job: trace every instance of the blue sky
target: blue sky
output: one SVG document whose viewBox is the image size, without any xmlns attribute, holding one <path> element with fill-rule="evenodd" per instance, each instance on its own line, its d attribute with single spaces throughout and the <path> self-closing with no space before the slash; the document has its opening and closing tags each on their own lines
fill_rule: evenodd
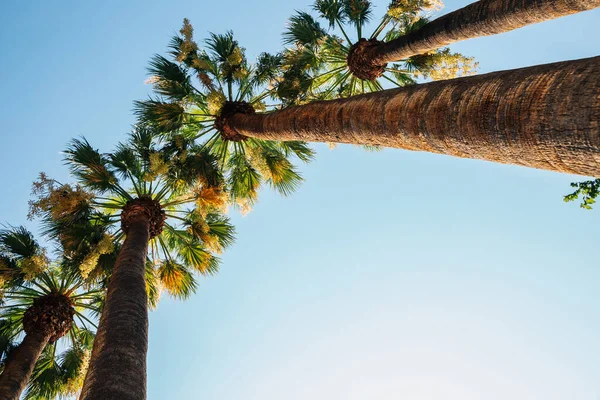
<svg viewBox="0 0 600 400">
<path fill-rule="evenodd" d="M 203 280 L 195 297 L 184 303 L 165 298 L 151 317 L 148 381 L 149 399 L 263 400 L 404 399 L 411 400 L 600 399 L 600 313 L 598 245 L 599 210 L 589 212 L 561 201 L 573 176 L 429 154 L 393 150 L 371 153 L 347 145 L 331 150 L 319 144 L 317 160 L 302 169 L 307 182 L 289 199 L 265 191 L 258 206 L 247 217 L 232 214 L 239 235 L 236 245 L 224 255 L 220 274 Z M 296 9 L 306 9 L 309 2 L 264 0 L 260 2 L 236 1 L 20 2 L 8 0 L 0 3 L 0 49 L 3 95 L 0 99 L 0 156 L 3 193 L 0 222 L 24 224 L 31 182 L 39 171 L 67 180 L 60 153 L 69 139 L 82 134 L 101 150 L 109 150 L 133 124 L 132 101 L 148 95 L 145 69 L 150 55 L 162 52 L 185 16 L 194 23 L 197 38 L 232 28 L 251 59 L 263 51 L 278 51 L 286 19 Z M 481 73 L 600 54 L 600 9 L 498 35 L 456 44 L 451 48 L 478 59 Z M 448 1 L 443 13 L 465 5 L 466 1 Z M 376 16 L 382 14 L 387 1 L 377 0 Z"/>
</svg>

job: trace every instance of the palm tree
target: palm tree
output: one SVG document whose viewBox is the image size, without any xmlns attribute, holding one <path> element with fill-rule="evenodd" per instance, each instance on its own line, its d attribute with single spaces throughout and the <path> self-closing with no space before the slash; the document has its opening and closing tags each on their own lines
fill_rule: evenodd
<svg viewBox="0 0 600 400">
<path fill-rule="evenodd" d="M 75 382 L 79 374 L 85 370 L 84 359 L 93 335 L 89 329 L 96 326 L 90 319 L 90 313 L 97 314 L 101 290 L 95 289 L 86 289 L 84 283 L 77 274 L 57 269 L 51 269 L 40 273 L 32 280 L 12 287 L 6 291 L 5 302 L 0 313 L 0 317 L 4 322 L 2 326 L 3 336 L 9 342 L 22 332 L 26 333 L 20 344 L 10 351 L 6 359 L 4 368 L 0 378 L 0 398 L 8 400 L 18 400 L 29 381 L 29 387 L 26 398 L 35 398 L 41 396 L 52 398 L 59 394 L 67 394 L 77 389 Z M 70 348 L 56 360 L 57 341 L 64 337 L 68 338 Z"/>
<path fill-rule="evenodd" d="M 513 30 L 528 25 L 600 7 L 600 0 L 522 0 L 518 1 L 506 0 L 481 0 L 425 24 L 390 41 L 379 42 L 356 49 L 360 54 L 358 65 L 360 69 L 367 71 L 376 71 L 389 63 L 426 53 L 451 43 L 478 37 L 497 34 Z M 392 0 L 390 9 L 400 11 L 417 7 L 423 3 L 432 3 L 437 0 Z M 341 0 L 339 3 L 363 3 L 363 0 Z M 324 3 L 338 3 L 330 0 Z"/>
<path fill-rule="evenodd" d="M 0 321 L 0 374 L 8 360 L 16 357 L 9 357 L 17 346 L 15 339 L 23 333 L 22 318 L 23 299 L 19 297 L 17 304 L 11 303 L 12 292 L 21 290 L 25 287 L 31 287 L 30 281 L 38 279 L 40 274 L 46 271 L 49 263 L 44 250 L 25 227 L 21 226 L 0 231 L 0 294 L 9 291 L 8 300 L 9 304 L 2 315 L 7 318 Z M 73 329 L 69 334 L 66 341 L 69 347 L 59 355 L 53 342 L 45 347 L 36 363 L 26 388 L 24 399 L 46 399 L 74 393 L 81 387 L 82 375 L 85 371 L 85 360 L 91 349 L 94 334 L 88 329 L 81 329 L 74 323 Z M 77 240 L 79 249 L 90 238 L 78 236 Z M 69 264 L 67 257 L 62 257 L 61 265 L 65 271 Z M 99 294 L 94 303 L 98 304 L 102 298 Z M 68 253 L 62 249 L 62 256 Z"/>
<path fill-rule="evenodd" d="M 193 30 L 188 20 L 184 20 L 181 36 L 175 36 L 170 45 L 172 61 L 157 54 L 150 62 L 150 80 L 158 97 L 136 102 L 136 112 L 141 120 L 152 125 L 164 134 L 169 135 L 174 132 L 198 141 L 205 150 L 216 157 L 219 165 L 225 175 L 232 200 L 245 211 L 256 202 L 259 189 L 264 182 L 286 196 L 294 191 L 303 180 L 289 158 L 295 156 L 306 163 L 312 159 L 314 153 L 305 143 L 297 141 L 277 142 L 248 138 L 228 129 L 227 119 L 234 113 L 251 114 L 273 108 L 279 105 L 266 105 L 265 100 L 284 96 L 294 89 L 282 84 L 278 87 L 267 88 L 267 83 L 277 75 L 278 61 L 271 56 L 262 55 L 256 65 L 250 65 L 243 50 L 230 31 L 225 34 L 212 34 L 205 42 L 206 50 L 200 48 L 193 38 Z"/>
<path fill-rule="evenodd" d="M 409 86 L 330 101 L 322 101 L 264 114 L 235 114 L 228 118 L 228 128 L 244 136 L 269 140 L 300 140 L 312 142 L 335 142 L 390 147 L 477 159 L 590 176 L 600 176 L 600 104 L 597 100 L 600 93 L 600 56 L 456 79 Z"/>
<path fill-rule="evenodd" d="M 283 52 L 283 63 L 290 62 L 294 65 L 300 62 L 309 67 L 312 81 L 310 89 L 312 99 L 329 99 L 382 90 L 384 85 L 404 86 L 415 83 L 416 78 L 448 79 L 473 74 L 477 66 L 473 59 L 457 53 L 451 53 L 449 48 L 433 50 L 420 55 L 394 60 L 400 62 L 389 65 L 379 65 L 374 69 L 365 57 L 369 50 L 381 44 L 377 37 L 382 36 L 386 42 L 414 31 L 428 22 L 427 14 L 442 5 L 438 0 L 422 0 L 411 2 L 403 8 L 393 2 L 367 40 L 363 36 L 366 25 L 371 19 L 373 11 L 372 2 L 364 0 L 316 0 L 313 7 L 320 17 L 326 21 L 330 30 L 335 29 L 342 37 L 329 33 L 321 27 L 319 22 L 306 12 L 298 12 L 290 18 L 287 30 L 284 34 L 284 43 L 293 46 Z M 356 34 L 355 39 L 351 39 L 353 30 Z"/>
<path fill-rule="evenodd" d="M 136 126 L 126 143 L 119 144 L 114 152 L 107 154 L 99 153 L 84 139 L 74 139 L 67 148 L 65 160 L 79 183 L 75 186 L 57 183 L 47 179 L 36 184 L 40 189 L 32 208 L 61 229 L 49 231 L 63 241 L 70 242 L 72 234 L 64 236 L 65 226 L 76 229 L 79 219 L 72 216 L 81 214 L 93 220 L 106 222 L 112 242 L 122 242 L 109 279 L 105 303 L 100 320 L 87 374 L 82 389 L 81 399 L 144 399 L 146 395 L 146 362 L 148 323 L 148 293 L 157 294 L 156 279 L 173 296 L 184 298 L 195 292 L 196 283 L 193 273 L 210 274 L 217 272 L 219 259 L 214 255 L 233 242 L 233 228 L 222 212 L 228 201 L 228 196 L 214 156 L 205 149 L 195 145 L 184 133 L 170 135 L 168 139 L 161 139 L 155 131 L 144 126 Z M 82 264 L 82 273 L 94 274 L 105 250 L 99 249 Z"/>
</svg>

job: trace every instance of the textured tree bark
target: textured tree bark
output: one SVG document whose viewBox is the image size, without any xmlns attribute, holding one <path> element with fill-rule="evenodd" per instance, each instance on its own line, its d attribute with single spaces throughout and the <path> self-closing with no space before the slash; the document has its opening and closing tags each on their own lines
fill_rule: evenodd
<svg viewBox="0 0 600 400">
<path fill-rule="evenodd" d="M 129 220 L 127 236 L 116 262 L 109 284 L 105 304 L 98 328 L 88 370 L 80 397 L 83 400 L 144 400 L 146 396 L 146 359 L 148 343 L 148 324 L 147 297 L 145 281 L 145 266 L 149 237 L 149 220 L 147 216 L 139 215 Z"/>
<path fill-rule="evenodd" d="M 528 25 L 600 7 L 600 0 L 480 0 L 465 7 L 445 15 L 432 21 L 421 28 L 404 36 L 381 45 L 371 50 L 373 64 L 382 64 L 401 60 L 436 49 L 451 43 L 482 36 L 494 35 L 512 30 Z"/>
<path fill-rule="evenodd" d="M 228 122 L 231 128 L 246 136 L 270 140 L 299 140 L 315 142 L 332 142 L 374 145 L 435 153 L 591 176 L 600 176 L 600 57 L 569 61 L 412 86 L 361 95 L 339 100 L 316 102 L 267 114 L 233 115 Z"/>
<path fill-rule="evenodd" d="M 33 371 L 35 365 L 40 355 L 45 347 L 48 343 L 51 335 L 46 332 L 35 332 L 37 333 L 27 334 L 20 345 L 14 351 L 10 356 L 3 372 L 0 376 L 0 399 L 5 400 L 19 400 L 21 394 L 25 388 Z"/>
</svg>

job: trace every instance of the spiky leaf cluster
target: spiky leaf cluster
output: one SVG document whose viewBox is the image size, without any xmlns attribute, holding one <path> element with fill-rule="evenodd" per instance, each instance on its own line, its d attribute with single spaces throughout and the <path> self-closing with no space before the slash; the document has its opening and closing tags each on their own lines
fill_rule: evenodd
<svg viewBox="0 0 600 400">
<path fill-rule="evenodd" d="M 49 264 L 49 260 L 46 254 L 46 250 L 42 247 L 28 230 L 22 226 L 0 230 L 0 300 L 1 302 L 4 290 L 11 287 L 33 279 L 39 274 L 46 270 Z"/>
<path fill-rule="evenodd" d="M 0 352 L 4 361 L 17 346 L 24 333 L 23 320 L 27 310 L 46 296 L 64 296 L 72 305 L 74 316 L 71 326 L 63 337 L 45 347 L 34 368 L 23 397 L 28 400 L 49 399 L 74 395 L 79 391 L 86 370 L 96 328 L 96 321 L 102 308 L 103 294 L 102 288 L 92 288 L 77 275 L 55 264 L 36 276 L 33 280 L 11 286 L 6 292 L 5 303 L 0 312 Z"/>
<path fill-rule="evenodd" d="M 217 271 L 219 260 L 216 255 L 233 242 L 233 227 L 223 214 L 228 204 L 228 194 L 214 155 L 194 142 L 190 137 L 182 133 L 165 137 L 147 126 L 137 125 L 126 142 L 118 144 L 112 153 L 101 153 L 83 138 L 72 140 L 65 152 L 65 161 L 76 180 L 76 184 L 90 194 L 88 201 L 78 206 L 81 212 L 79 218 L 58 218 L 51 206 L 42 211 L 48 234 L 59 240 L 81 276 L 89 281 L 104 280 L 109 277 L 125 233 L 122 229 L 121 215 L 126 206 L 136 199 L 147 198 L 158 203 L 167 216 L 162 231 L 150 240 L 147 267 L 147 284 L 150 304 L 155 306 L 162 289 L 177 298 L 184 298 L 195 292 L 197 274 L 211 274 Z M 36 203 L 41 202 L 65 185 L 56 185 L 40 192 Z M 200 235 L 191 227 L 201 223 L 207 226 Z M 81 244 L 72 239 L 78 236 Z"/>
<path fill-rule="evenodd" d="M 385 85 L 402 86 L 415 83 L 418 78 L 433 79 L 447 79 L 474 73 L 477 65 L 472 58 L 451 52 L 446 48 L 441 49 L 386 65 L 381 76 L 371 79 L 361 79 L 351 72 L 348 66 L 348 59 L 352 46 L 365 37 L 362 33 L 373 16 L 373 4 L 367 0 L 316 0 L 313 7 L 319 18 L 325 21 L 328 26 L 328 31 L 324 30 L 317 19 L 305 12 L 300 11 L 290 18 L 287 30 L 283 33 L 284 42 L 291 46 L 293 50 L 301 48 L 304 54 L 311 54 L 314 59 L 311 63 L 319 67 L 309 71 L 311 84 L 307 91 L 310 95 L 309 100 L 328 99 L 351 96 L 356 94 L 382 90 Z M 442 8 L 441 0 L 393 0 L 374 31 L 365 39 L 389 41 L 404 35 L 424 25 L 430 12 Z M 352 32 L 356 33 L 355 39 L 352 38 Z"/>
<path fill-rule="evenodd" d="M 307 163 L 314 156 L 312 151 L 304 142 L 276 142 L 247 138 L 228 129 L 227 120 L 231 112 L 262 112 L 280 107 L 289 103 L 302 94 L 310 84 L 310 77 L 299 69 L 289 67 L 288 55 L 261 54 L 256 64 L 250 64 L 244 50 L 235 39 L 232 32 L 213 34 L 199 46 L 193 39 L 193 29 L 188 20 L 184 20 L 184 26 L 170 44 L 170 59 L 157 54 L 150 62 L 148 83 L 152 83 L 156 96 L 144 101 L 135 102 L 135 109 L 140 120 L 151 125 L 165 136 L 183 136 L 196 143 L 215 158 L 224 175 L 225 182 L 233 204 L 239 205 L 244 210 L 255 204 L 260 186 L 266 184 L 285 195 L 295 190 L 303 180 L 292 161 L 293 156 Z M 276 103 L 267 105 L 269 99 Z"/>
</svg>

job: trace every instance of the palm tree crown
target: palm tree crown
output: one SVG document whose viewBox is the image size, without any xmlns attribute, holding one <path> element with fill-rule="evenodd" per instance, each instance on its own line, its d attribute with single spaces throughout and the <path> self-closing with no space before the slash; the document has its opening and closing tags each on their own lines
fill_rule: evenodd
<svg viewBox="0 0 600 400">
<path fill-rule="evenodd" d="M 130 217 L 140 210 L 149 214 L 151 240 L 149 249 L 146 278 L 150 304 L 155 306 L 161 289 L 178 298 L 186 298 L 195 291 L 197 284 L 193 272 L 212 275 L 218 268 L 219 259 L 215 256 L 234 241 L 234 228 L 222 213 L 227 205 L 227 195 L 213 155 L 193 144 L 183 135 L 173 135 L 169 141 L 162 140 L 153 130 L 137 125 L 126 143 L 119 144 L 114 152 L 106 154 L 98 152 L 84 139 L 73 139 L 67 149 L 65 159 L 78 181 L 76 186 L 60 183 L 49 179 L 44 175 L 33 185 L 38 188 L 38 198 L 32 202 L 32 214 L 43 215 L 48 234 L 59 239 L 67 254 L 83 254 L 75 262 L 83 276 L 90 281 L 109 275 L 121 242 L 126 234 Z"/>
<path fill-rule="evenodd" d="M 293 46 L 284 53 L 297 54 L 296 58 L 305 60 L 305 64 L 311 75 L 310 99 L 328 99 L 381 90 L 384 84 L 399 86 L 415 83 L 417 78 L 446 79 L 474 73 L 477 64 L 470 58 L 444 48 L 409 58 L 393 64 L 373 64 L 369 58 L 368 49 L 381 43 L 379 37 L 386 42 L 405 35 L 427 23 L 429 13 L 442 7 L 441 0 L 392 0 L 385 14 L 368 39 L 363 36 L 363 32 L 373 15 L 373 4 L 366 0 L 316 0 L 313 6 L 319 17 L 327 23 L 328 29 L 323 28 L 317 19 L 305 12 L 298 12 L 290 18 L 289 24 L 284 36 L 284 43 Z M 356 31 L 356 39 L 352 40 L 352 31 Z"/>
<path fill-rule="evenodd" d="M 256 201 L 259 188 L 264 182 L 285 195 L 292 193 L 303 180 L 290 160 L 292 155 L 307 163 L 313 156 L 312 150 L 303 142 L 276 142 L 247 138 L 229 127 L 227 118 L 236 113 L 252 113 L 282 107 L 285 94 L 284 86 L 268 86 L 280 73 L 278 60 L 268 55 L 262 55 L 256 65 L 251 65 L 245 55 L 245 51 L 234 38 L 232 32 L 213 34 L 204 42 L 206 49 L 201 49 L 193 39 L 193 30 L 188 20 L 184 20 L 181 36 L 174 37 L 170 45 L 170 51 L 173 61 L 157 54 L 151 61 L 149 70 L 151 82 L 158 97 L 136 102 L 136 111 L 141 120 L 151 124 L 165 134 L 177 133 L 190 139 L 201 141 L 202 148 L 215 156 L 220 167 L 224 172 L 232 202 L 246 210 Z M 278 104 L 266 105 L 266 99 L 281 100 Z M 194 76 L 199 84 L 194 86 Z"/>
<path fill-rule="evenodd" d="M 25 334 L 32 335 L 42 333 L 48 340 L 39 358 L 35 361 L 35 366 L 27 384 L 24 399 L 47 399 L 75 394 L 80 388 L 91 348 L 96 327 L 95 321 L 101 309 L 103 292 L 102 288 L 91 288 L 81 279 L 80 275 L 56 266 L 50 266 L 31 280 L 14 285 L 7 290 L 0 314 L 1 321 L 0 333 L 3 351 L 6 355 L 5 363 L 11 359 L 11 353 L 17 349 L 16 341 Z"/>
</svg>

